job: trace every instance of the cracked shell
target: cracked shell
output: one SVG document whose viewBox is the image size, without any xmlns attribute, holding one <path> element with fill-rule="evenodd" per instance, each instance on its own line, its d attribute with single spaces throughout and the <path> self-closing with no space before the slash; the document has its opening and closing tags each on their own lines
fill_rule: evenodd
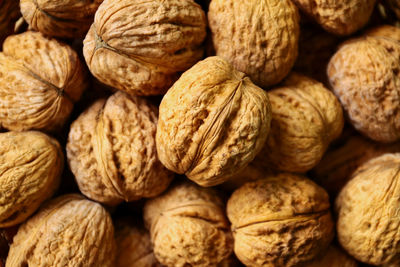
<svg viewBox="0 0 400 267">
<path fill-rule="evenodd" d="M 327 250 L 326 252 L 316 258 L 316 259 L 309 263 L 304 265 L 303 267 L 357 267 L 358 263 L 339 248 L 333 245 L 331 245 Z"/>
<path fill-rule="evenodd" d="M 239 260 L 247 266 L 294 266 L 314 258 L 322 251 L 327 248 L 334 235 L 334 226 L 329 209 L 329 202 L 327 193 L 320 187 L 307 178 L 291 174 L 281 174 L 273 176 L 269 176 L 263 179 L 247 183 L 233 193 L 227 204 L 227 214 L 230 221 L 234 239 L 234 251 Z"/>
<path fill-rule="evenodd" d="M 116 247 L 114 237 L 114 231 L 111 218 L 107 211 L 98 203 L 90 201 L 79 195 L 75 194 L 70 194 L 59 197 L 47 203 L 37 214 L 21 225 L 10 248 L 6 263 L 6 267 L 40 266 L 42 267 L 59 266 L 74 267 L 78 266 L 85 267 L 97 266 L 108 267 L 114 266 L 115 252 Z"/>
<path fill-rule="evenodd" d="M 271 115 L 269 99 L 266 92 L 253 84 L 245 74 L 236 70 L 226 61 L 219 57 L 209 57 L 186 71 L 167 93 L 160 104 L 160 114 L 156 137 L 157 149 L 161 162 L 169 169 L 180 174 L 184 174 L 190 179 L 202 186 L 214 186 L 227 180 L 230 176 L 246 166 L 261 149 L 269 132 Z"/>
<path fill-rule="evenodd" d="M 0 0 L 0 45 L 1 45 L 6 37 L 10 34 L 11 34 L 14 27 L 14 23 L 17 19 L 20 14 L 19 13 L 19 8 L 18 1 L 12 0 Z"/>
<path fill-rule="evenodd" d="M 225 59 L 229 62 L 237 69 L 247 74 L 255 84 L 262 87 L 266 87 L 278 83 L 287 75 L 294 64 L 298 53 L 299 27 L 299 17 L 297 9 L 293 3 L 289 0 L 214 0 L 210 3 L 208 15 L 209 24 L 212 34 L 213 44 L 216 51 L 216 55 Z"/>
<path fill-rule="evenodd" d="M 159 262 L 164 265 L 174 267 L 193 266 L 206 267 L 217 266 L 220 262 L 229 257 L 232 251 L 232 238 L 229 229 L 229 225 L 224 212 L 224 205 L 216 191 L 208 188 L 202 188 L 189 182 L 185 182 L 174 186 L 162 195 L 153 199 L 147 201 L 144 208 L 144 220 L 147 228 L 149 229 L 155 255 Z"/>
<path fill-rule="evenodd" d="M 115 205 L 123 201 L 131 201 L 146 197 L 154 197 L 166 189 L 172 179 L 173 174 L 168 171 L 158 160 L 155 141 L 157 118 L 157 108 L 151 104 L 146 99 L 134 96 L 130 96 L 123 92 L 117 92 L 107 99 L 99 99 L 84 112 L 78 118 L 71 126 L 67 146 L 67 155 L 69 164 L 82 193 L 92 199 L 110 205 Z"/>
<path fill-rule="evenodd" d="M 164 94 L 178 77 L 180 72 L 185 71 L 202 58 L 203 52 L 202 43 L 206 35 L 206 20 L 204 12 L 199 5 L 191 0 L 148 1 L 138 0 L 105 0 L 100 6 L 95 16 L 95 20 L 84 41 L 84 55 L 88 66 L 93 75 L 105 84 L 135 95 L 153 95 Z"/>
</svg>

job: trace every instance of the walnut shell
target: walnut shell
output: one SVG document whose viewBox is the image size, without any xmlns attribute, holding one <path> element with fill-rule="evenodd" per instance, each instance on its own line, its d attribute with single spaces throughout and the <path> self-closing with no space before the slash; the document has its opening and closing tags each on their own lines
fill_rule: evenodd
<svg viewBox="0 0 400 267">
<path fill-rule="evenodd" d="M 398 230 L 400 223 L 399 209 L 400 201 L 400 189 L 398 179 L 400 179 L 399 171 L 400 167 L 400 154 L 386 154 L 373 159 L 365 163 L 356 170 L 351 179 L 341 191 L 336 200 L 336 208 L 338 215 L 337 227 L 338 239 L 343 248 L 351 255 L 361 262 L 376 265 L 388 265 L 399 266 L 400 262 L 400 234 Z"/>
<path fill-rule="evenodd" d="M 159 262 L 167 266 L 181 267 L 186 266 L 208 266 L 206 267 L 216 266 L 220 262 L 229 257 L 232 251 L 232 238 L 229 229 L 229 225 L 224 212 L 224 205 L 216 192 L 211 189 L 202 188 L 188 182 L 186 183 L 181 183 L 171 188 L 163 195 L 147 201 L 144 208 L 144 220 L 147 228 L 149 229 L 155 255 Z"/>
<path fill-rule="evenodd" d="M 379 25 L 366 31 L 365 35 L 373 37 L 383 37 L 393 39 L 396 41 L 400 42 L 400 28 L 390 25 Z"/>
<path fill-rule="evenodd" d="M 216 51 L 216 55 L 222 57 L 232 64 L 237 69 L 247 74 L 254 83 L 262 87 L 266 87 L 278 83 L 287 75 L 294 64 L 297 56 L 299 32 L 299 17 L 296 6 L 289 0 L 212 0 L 209 7 L 208 17 L 214 46 Z"/>
<path fill-rule="evenodd" d="M 327 250 L 326 252 L 316 258 L 316 259 L 309 263 L 304 265 L 303 267 L 357 267 L 358 263 L 352 258 L 345 253 L 340 249 L 337 247 L 333 245 L 331 245 Z"/>
<path fill-rule="evenodd" d="M 204 12 L 199 5 L 191 0 L 148 1 L 130 0 L 105 0 L 100 6 L 95 16 L 95 20 L 84 41 L 84 55 L 88 66 L 93 75 L 106 84 L 131 94 L 144 95 L 151 95 L 164 94 L 178 77 L 179 72 L 184 71 L 201 59 L 203 52 L 201 45 L 206 35 L 206 20 Z"/>
<path fill-rule="evenodd" d="M 301 263 L 312 259 L 327 247 L 333 238 L 334 226 L 329 209 L 329 202 L 327 193 L 309 179 L 291 174 L 280 174 L 256 181 L 247 183 L 232 194 L 227 205 L 227 215 L 232 224 L 232 230 L 234 238 L 234 251 L 239 260 L 247 266 L 295 266 Z"/>
<path fill-rule="evenodd" d="M 131 201 L 146 197 L 154 197 L 166 189 L 172 179 L 172 174 L 158 160 L 155 141 L 157 118 L 157 108 L 152 105 L 145 99 L 127 94 L 119 91 L 106 99 L 100 99 L 93 104 L 72 123 L 67 144 L 67 155 L 69 164 L 82 193 L 88 197 L 97 201 L 111 205 L 115 205 L 123 201 Z"/>
<path fill-rule="evenodd" d="M 58 187 L 63 167 L 63 154 L 60 146 L 56 140 L 42 133 L 33 131 L 31 132 L 12 132 L 0 133 L 0 190 L 1 194 L 0 217 L 0 227 L 7 227 L 19 224 L 25 220 L 38 209 L 42 202 L 51 197 Z"/>
<path fill-rule="evenodd" d="M 236 70 L 227 62 L 219 57 L 210 57 L 199 62 L 189 70 L 185 72 L 164 97 L 160 105 L 160 114 L 156 137 L 157 149 L 161 162 L 169 169 L 180 174 L 184 174 L 190 179 L 203 186 L 211 186 L 219 184 L 225 181 L 233 174 L 247 165 L 261 149 L 269 132 L 270 122 L 270 106 L 267 93 L 253 84 L 245 74 Z"/>
<path fill-rule="evenodd" d="M 19 8 L 18 1 L 12 0 L 0 0 L 0 45 L 1 45 L 6 37 L 10 34 L 11 34 L 14 27 L 14 23 L 17 19 L 19 15 Z"/>
<path fill-rule="evenodd" d="M 75 52 L 68 46 L 54 39 L 49 39 L 36 32 L 26 32 L 21 34 L 8 37 L 3 45 L 3 51 L 0 55 L 0 124 L 9 130 L 22 131 L 32 129 L 46 131 L 54 131 L 60 129 L 67 119 L 72 110 L 74 102 L 78 101 L 86 85 L 86 80 L 84 68 Z"/>
<path fill-rule="evenodd" d="M 34 0 L 21 0 L 20 2 L 21 12 L 24 18 L 33 30 L 39 31 L 46 35 L 55 37 L 68 38 L 77 38 L 84 37 L 93 21 L 96 10 L 103 0 Z"/>
<path fill-rule="evenodd" d="M 303 173 L 313 168 L 321 159 L 331 141 L 338 137 L 342 130 L 344 122 L 342 109 L 339 102 L 335 96 L 320 83 L 314 80 L 298 74 L 293 73 L 284 81 L 283 86 L 268 92 L 272 108 L 272 115 L 271 130 L 263 149 L 256 157 L 258 161 L 273 169 L 283 171 Z"/>
<path fill-rule="evenodd" d="M 5 267 L 39 266 L 46 267 L 55 266 L 82 267 L 101 266 L 103 267 L 114 266 L 115 250 L 116 249 L 112 221 L 107 211 L 99 204 L 88 200 L 79 195 L 71 194 L 59 197 L 50 201 L 47 205 L 40 209 L 38 213 L 22 225 L 19 229 L 10 248 Z"/>
</svg>

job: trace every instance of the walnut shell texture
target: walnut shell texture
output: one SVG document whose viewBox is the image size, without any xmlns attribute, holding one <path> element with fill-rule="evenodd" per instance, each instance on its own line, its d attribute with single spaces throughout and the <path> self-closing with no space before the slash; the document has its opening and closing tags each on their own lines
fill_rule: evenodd
<svg viewBox="0 0 400 267">
<path fill-rule="evenodd" d="M 92 199 L 110 205 L 115 205 L 123 201 L 131 201 L 146 197 L 154 197 L 166 189 L 174 175 L 166 169 L 157 158 L 155 139 L 157 120 L 157 108 L 145 99 L 134 96 L 130 96 L 120 90 L 107 99 L 99 99 L 84 112 L 78 118 L 71 126 L 67 146 L 67 153 L 68 161 L 82 193 Z"/>
<path fill-rule="evenodd" d="M 12 33 L 13 27 L 13 23 L 17 20 L 19 13 L 19 8 L 18 1 L 12 0 L 0 0 L 0 45 L 2 44 L 4 40 L 8 35 Z"/>
<path fill-rule="evenodd" d="M 54 39 L 49 39 L 37 32 L 27 32 L 11 36 L 6 39 L 3 45 L 3 51 L 0 55 L 0 124 L 7 129 L 17 131 L 31 130 L 56 131 L 63 125 L 71 113 L 74 102 L 78 101 L 87 84 L 84 68 L 75 52 L 68 46 Z"/>
<path fill-rule="evenodd" d="M 216 55 L 222 57 L 231 63 L 237 69 L 247 74 L 254 83 L 262 87 L 266 87 L 278 83 L 288 74 L 296 59 L 298 51 L 299 27 L 299 17 L 297 9 L 293 3 L 289 0 L 212 0 L 209 7 L 208 17 L 214 46 L 216 51 Z"/>
<path fill-rule="evenodd" d="M 203 52 L 202 43 L 206 35 L 206 17 L 200 6 L 191 0 L 148 1 L 140 0 L 105 0 L 100 6 L 95 16 L 95 20 L 84 41 L 84 56 L 92 74 L 102 82 L 106 84 L 129 93 L 139 95 L 151 95 L 164 94 L 178 77 L 178 73 L 184 71 L 201 59 Z"/>
<path fill-rule="evenodd" d="M 247 183 L 233 193 L 228 202 L 227 207 L 228 217 L 232 224 L 232 230 L 234 238 L 234 250 L 237 257 L 247 266 L 296 266 L 315 257 L 322 251 L 327 248 L 333 237 L 334 231 L 334 226 L 329 209 L 329 202 L 327 193 L 310 180 L 303 177 L 291 174 L 280 174 L 274 176 L 270 176 L 263 179 Z"/>
<path fill-rule="evenodd" d="M 326 252 L 316 258 L 316 259 L 309 263 L 304 265 L 303 267 L 357 267 L 358 263 L 352 258 L 345 253 L 340 249 L 337 247 L 333 245 L 331 245 L 327 250 Z"/>
<path fill-rule="evenodd" d="M 217 266 L 220 262 L 229 257 L 232 251 L 232 238 L 229 229 L 228 221 L 225 216 L 223 202 L 213 189 L 206 188 L 202 188 L 189 182 L 177 184 L 162 195 L 147 201 L 144 208 L 144 220 L 147 228 L 149 229 L 155 255 L 159 262 L 164 265 L 173 267 L 194 266 Z"/>
<path fill-rule="evenodd" d="M 219 184 L 225 181 L 234 173 L 247 165 L 261 149 L 269 131 L 270 123 L 270 106 L 267 93 L 253 84 L 245 74 L 236 70 L 227 62 L 219 57 L 210 57 L 198 63 L 189 70 L 185 72 L 164 97 L 160 105 L 160 114 L 156 137 L 157 149 L 161 162 L 169 169 L 180 174 L 184 174 L 190 179 L 202 186 L 211 186 Z"/>
<path fill-rule="evenodd" d="M 95 266 L 110 267 L 114 266 L 114 262 L 116 249 L 114 237 L 114 230 L 111 218 L 108 213 L 100 204 L 90 201 L 79 195 L 75 194 L 71 194 L 62 196 L 52 200 L 47 205 L 40 209 L 38 213 L 22 225 L 19 229 L 10 248 L 6 263 L 6 267 L 40 266 L 45 267 L 55 266 L 82 267 L 90 267 Z"/>
</svg>

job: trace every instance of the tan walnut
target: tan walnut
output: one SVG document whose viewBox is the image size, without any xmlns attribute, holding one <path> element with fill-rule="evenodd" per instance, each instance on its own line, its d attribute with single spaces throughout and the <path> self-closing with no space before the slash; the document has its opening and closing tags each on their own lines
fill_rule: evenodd
<svg viewBox="0 0 400 267">
<path fill-rule="evenodd" d="M 210 57 L 200 62 L 184 73 L 162 99 L 156 139 L 158 152 L 161 162 L 169 169 L 180 174 L 184 174 L 190 179 L 202 186 L 212 186 L 224 182 L 233 174 L 247 165 L 261 149 L 269 132 L 271 115 L 267 93 L 252 83 L 250 79 L 243 73 L 236 70 L 226 61 L 219 57 Z"/>
<path fill-rule="evenodd" d="M 100 99 L 93 104 L 72 123 L 67 144 L 67 155 L 69 164 L 82 193 L 92 199 L 110 205 L 115 205 L 123 201 L 131 201 L 146 197 L 154 197 L 166 189 L 174 175 L 166 169 L 157 158 L 155 139 L 157 120 L 157 108 L 144 99 L 136 96 L 130 96 L 120 91 L 105 99 Z"/>
<path fill-rule="evenodd" d="M 208 188 L 203 188 L 188 182 L 175 185 L 162 195 L 147 201 L 144 208 L 144 219 L 146 226 L 149 230 L 156 257 L 161 264 L 172 267 L 194 266 L 205 267 L 217 266 L 220 262 L 229 257 L 232 251 L 232 239 L 228 222 L 225 216 L 224 205 L 216 191 Z"/>
<path fill-rule="evenodd" d="M 0 55 L 0 123 L 5 129 L 20 131 L 31 129 L 45 131 L 57 131 L 63 125 L 71 113 L 74 102 L 78 101 L 83 91 L 86 87 L 86 78 L 84 68 L 75 52 L 68 46 L 54 39 L 49 39 L 37 32 L 26 32 L 21 34 L 8 37 L 3 44 L 3 51 Z"/>
<path fill-rule="evenodd" d="M 95 16 L 95 20 L 84 41 L 84 55 L 88 66 L 93 75 L 103 83 L 132 94 L 141 95 L 151 95 L 164 94 L 167 90 L 179 76 L 180 72 L 184 71 L 201 59 L 203 52 L 202 43 L 206 35 L 206 17 L 201 7 L 192 0 L 146 1 L 118 0 L 105 0 L 98 9 Z"/>
<path fill-rule="evenodd" d="M 365 34 L 365 35 L 375 37 L 383 37 L 393 39 L 396 41 L 400 42 L 400 28 L 390 25 L 381 25 L 374 27 L 367 30 Z"/>
<path fill-rule="evenodd" d="M 103 0 L 24 0 L 20 1 L 21 12 L 24 18 L 33 30 L 39 31 L 48 36 L 66 38 L 77 38 L 84 37 L 93 21 L 96 10 Z"/>
<path fill-rule="evenodd" d="M 288 74 L 296 59 L 298 51 L 299 25 L 299 17 L 297 9 L 293 3 L 289 0 L 212 0 L 209 7 L 208 18 L 211 30 L 214 47 L 216 51 L 216 55 L 222 57 L 231 63 L 237 69 L 247 74 L 255 84 L 262 87 L 266 87 L 278 83 Z"/>
<path fill-rule="evenodd" d="M 45 267 L 56 266 L 77 267 L 75 266 L 88 267 L 96 266 L 109 267 L 115 267 L 114 262 L 116 249 L 114 237 L 114 230 L 111 218 L 108 213 L 100 204 L 90 201 L 79 195 L 75 194 L 70 194 L 59 197 L 47 203 L 37 214 L 21 225 L 10 249 L 6 262 L 6 267 L 40 266 Z"/>
<path fill-rule="evenodd" d="M 327 248 L 333 237 L 334 231 L 334 226 L 329 209 L 329 200 L 326 192 L 310 180 L 304 177 L 291 174 L 283 174 L 269 176 L 263 179 L 247 183 L 235 191 L 230 198 L 227 205 L 227 214 L 230 221 L 234 238 L 234 250 L 237 257 L 247 266 L 296 266 L 315 257 L 322 251 Z"/>
<path fill-rule="evenodd" d="M 302 265 L 302 267 L 357 267 L 358 263 L 339 248 L 332 244 L 329 248 L 315 259 L 309 263 Z"/>
<path fill-rule="evenodd" d="M 314 167 L 321 159 L 331 141 L 338 137 L 342 130 L 344 121 L 342 109 L 339 102 L 333 93 L 332 93 L 320 83 L 314 80 L 298 74 L 292 73 L 284 82 L 282 86 L 268 92 L 272 108 L 272 115 L 271 130 L 264 147 L 261 152 L 257 155 L 256 160 L 268 166 L 272 169 L 291 172 L 303 173 Z"/>
<path fill-rule="evenodd" d="M 0 0 L 0 44 L 1 46 L 4 40 L 8 35 L 12 33 L 14 27 L 14 23 L 17 19 L 20 14 L 19 13 L 19 8 L 18 1 L 12 0 Z"/>
</svg>

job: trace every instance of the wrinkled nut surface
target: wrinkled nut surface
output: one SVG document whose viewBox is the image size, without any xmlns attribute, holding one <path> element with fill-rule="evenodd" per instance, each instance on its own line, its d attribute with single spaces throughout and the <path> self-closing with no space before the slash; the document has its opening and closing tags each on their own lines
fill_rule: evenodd
<svg viewBox="0 0 400 267">
<path fill-rule="evenodd" d="M 157 149 L 161 162 L 169 169 L 180 174 L 184 174 L 190 179 L 202 186 L 211 186 L 219 184 L 225 181 L 233 174 L 247 165 L 261 149 L 269 132 L 271 113 L 267 93 L 253 84 L 245 74 L 236 70 L 227 62 L 219 57 L 209 57 L 186 71 L 167 93 L 160 104 L 160 114 L 156 137 Z"/>
<path fill-rule="evenodd" d="M 400 258 L 399 253 L 400 245 L 400 236 L 398 229 L 400 222 L 399 212 L 400 198 L 400 185 L 399 181 L 400 177 L 399 171 L 400 167 L 400 154 L 386 154 L 369 161 L 358 168 L 351 179 L 342 190 L 336 200 L 336 208 L 338 215 L 337 227 L 338 239 L 343 248 L 351 255 L 361 262 L 375 265 L 396 266 L 400 265 Z"/>
<path fill-rule="evenodd" d="M 213 189 L 202 188 L 188 182 L 181 183 L 171 188 L 163 195 L 147 201 L 144 208 L 144 220 L 147 228 L 149 229 L 155 255 L 159 262 L 167 266 L 181 267 L 186 266 L 217 266 L 218 263 L 229 257 L 232 251 L 232 238 L 229 229 L 229 224 L 225 216 L 224 205 L 217 193 Z"/>
<path fill-rule="evenodd" d="M 247 266 L 295 266 L 301 263 L 312 259 L 327 247 L 333 238 L 334 226 L 329 209 L 329 202 L 327 193 L 309 179 L 291 174 L 280 174 L 246 184 L 234 192 L 228 201 L 227 208 L 228 217 L 232 224 L 232 230 L 234 238 L 234 250 L 237 257 Z"/>
<path fill-rule="evenodd" d="M 0 0 L 0 45 L 2 45 L 3 41 L 8 35 L 12 33 L 13 27 L 13 23 L 17 20 L 19 13 L 19 8 L 18 1 L 12 0 Z"/>
<path fill-rule="evenodd" d="M 108 213 L 100 204 L 90 201 L 79 195 L 75 194 L 70 194 L 59 197 L 50 201 L 47 205 L 40 209 L 38 213 L 21 225 L 10 248 L 5 267 L 43 266 L 41 267 L 60 266 L 77 267 L 75 266 L 87 267 L 96 266 L 113 267 L 116 249 L 114 237 L 114 230 L 111 218 Z"/>
<path fill-rule="evenodd" d="M 49 39 L 37 32 L 26 32 L 21 34 L 8 37 L 3 44 L 3 51 L 0 55 L 0 124 L 6 129 L 18 131 L 22 131 L 31 129 L 45 131 L 52 131 L 59 130 L 66 121 L 72 110 L 74 102 L 78 101 L 86 85 L 85 72 L 76 52 L 66 45 L 54 39 Z"/>
<path fill-rule="evenodd" d="M 289 0 L 212 0 L 209 7 L 208 18 L 212 34 L 213 43 L 216 51 L 216 55 L 222 57 L 232 64 L 235 68 L 247 74 L 254 83 L 262 87 L 266 87 L 278 83 L 288 74 L 296 59 L 298 50 L 299 27 L 299 17 L 297 9 L 293 3 Z"/>
<path fill-rule="evenodd" d="M 58 187 L 60 180 L 60 176 L 63 169 L 64 157 L 60 146 L 56 140 L 42 133 L 30 131 L 32 132 L 12 132 L 0 133 L 0 227 L 4 228 L 15 225 L 24 221 L 32 214 L 36 211 L 42 202 L 51 197 Z"/>
<path fill-rule="evenodd" d="M 24 0 L 20 1 L 21 12 L 24 18 L 33 30 L 39 31 L 48 36 L 67 38 L 76 38 L 83 37 L 87 32 L 94 19 L 94 15 L 98 7 L 103 0 Z"/>
<path fill-rule="evenodd" d="M 368 21 L 373 11 L 376 0 L 343 0 L 339 1 L 335 0 L 293 0 L 294 3 L 304 12 L 312 18 L 327 31 L 339 35 L 350 35 L 364 26 Z"/>
<path fill-rule="evenodd" d="M 344 121 L 342 109 L 339 102 L 333 93 L 332 93 L 320 83 L 314 80 L 298 74 L 292 73 L 284 82 L 282 86 L 273 90 L 268 92 L 272 110 L 271 130 L 264 147 L 261 152 L 257 155 L 256 159 L 272 169 L 291 172 L 303 173 L 314 167 L 321 159 L 331 141 L 338 137 L 342 130 Z"/>
<path fill-rule="evenodd" d="M 303 267 L 357 267 L 358 263 L 352 258 L 345 253 L 340 249 L 337 247 L 333 245 L 331 245 L 322 255 L 317 257 L 316 259 L 309 263 L 304 265 Z"/>
<path fill-rule="evenodd" d="M 103 83 L 132 94 L 141 95 L 151 95 L 164 94 L 177 78 L 180 72 L 184 71 L 201 59 L 203 52 L 201 45 L 206 35 L 206 20 L 204 12 L 198 4 L 191 0 L 148 1 L 138 0 L 105 0 L 98 9 L 95 16 L 95 20 L 84 41 L 84 55 L 88 66 L 93 75 Z"/>
<path fill-rule="evenodd" d="M 123 201 L 131 201 L 146 197 L 154 197 L 166 189 L 172 179 L 173 174 L 165 168 L 158 159 L 156 148 L 155 139 L 157 120 L 157 108 L 149 103 L 146 99 L 134 96 L 130 96 L 123 92 L 118 92 L 107 99 L 100 99 L 83 112 L 71 126 L 67 146 L 67 155 L 69 164 L 82 193 L 92 199 L 110 205 L 115 205 Z"/>
</svg>

